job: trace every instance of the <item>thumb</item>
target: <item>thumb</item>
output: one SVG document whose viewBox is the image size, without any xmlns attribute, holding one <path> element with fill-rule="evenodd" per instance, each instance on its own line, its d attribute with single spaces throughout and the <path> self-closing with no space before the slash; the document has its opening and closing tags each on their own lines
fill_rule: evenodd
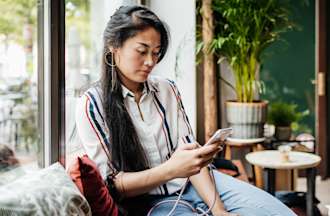
<svg viewBox="0 0 330 216">
<path fill-rule="evenodd" d="M 180 146 L 180 149 L 185 150 L 191 150 L 195 149 L 199 147 L 199 145 L 196 141 L 195 143 L 187 143 Z"/>
</svg>

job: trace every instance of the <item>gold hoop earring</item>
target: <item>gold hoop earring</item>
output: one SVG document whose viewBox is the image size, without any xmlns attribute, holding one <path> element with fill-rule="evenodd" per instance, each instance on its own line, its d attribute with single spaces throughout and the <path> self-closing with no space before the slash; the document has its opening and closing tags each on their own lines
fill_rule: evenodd
<svg viewBox="0 0 330 216">
<path fill-rule="evenodd" d="M 110 50 L 109 52 L 106 52 L 104 58 L 105 63 L 110 67 L 114 67 L 117 65 L 114 63 L 114 59 L 113 54 Z M 111 63 L 109 63 L 108 59 L 108 55 L 111 54 Z"/>
<path fill-rule="evenodd" d="M 113 53 L 109 51 L 105 54 L 105 58 L 104 60 L 107 65 L 111 68 L 111 91 L 113 92 L 115 88 L 117 81 L 117 75 L 116 68 L 115 70 L 116 64 L 115 65 L 114 60 Z M 111 53 L 111 65 L 109 62 L 107 56 L 108 58 L 109 53 Z"/>
</svg>

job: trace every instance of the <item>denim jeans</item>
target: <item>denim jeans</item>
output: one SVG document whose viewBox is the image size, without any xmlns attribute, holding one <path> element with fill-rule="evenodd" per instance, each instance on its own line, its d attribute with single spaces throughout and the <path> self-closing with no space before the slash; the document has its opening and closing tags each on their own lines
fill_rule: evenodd
<svg viewBox="0 0 330 216">
<path fill-rule="evenodd" d="M 292 211 L 276 198 L 264 191 L 245 182 L 236 179 L 232 177 L 214 170 L 213 169 L 217 190 L 223 202 L 227 211 L 238 214 L 242 216 L 293 216 L 296 214 Z M 192 185 L 189 182 L 182 196 L 181 200 L 188 202 L 195 209 L 198 207 L 207 210 L 208 206 L 205 204 Z M 175 202 L 171 202 L 158 205 L 152 212 L 150 216 L 166 216 L 171 210 Z M 184 203 L 180 203 L 176 208 L 172 215 L 183 216 L 187 216 L 196 215 L 196 211 Z M 176 200 L 178 195 L 172 195 L 170 196 L 152 196 L 152 201 L 150 202 L 154 205 L 160 201 L 169 200 Z M 213 197 L 212 193 L 209 197 Z"/>
</svg>

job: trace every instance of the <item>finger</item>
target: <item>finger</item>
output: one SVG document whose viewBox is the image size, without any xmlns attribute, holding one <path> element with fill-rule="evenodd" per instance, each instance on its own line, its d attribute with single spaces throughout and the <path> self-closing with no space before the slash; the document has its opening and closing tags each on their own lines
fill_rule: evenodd
<svg viewBox="0 0 330 216">
<path fill-rule="evenodd" d="M 199 155 L 198 158 L 199 158 L 203 161 L 212 160 L 217 156 L 218 152 L 218 151 L 205 155 Z"/>
<path fill-rule="evenodd" d="M 206 155 L 210 153 L 212 153 L 218 151 L 220 147 L 216 145 L 212 144 L 208 145 L 205 145 L 200 148 L 199 148 L 195 150 L 198 155 Z"/>
<path fill-rule="evenodd" d="M 217 155 L 222 149 L 223 148 L 219 149 L 218 149 L 213 152 L 210 153 L 205 155 L 201 155 L 201 157 L 202 157 L 205 158 L 203 157 L 208 158 L 215 158 Z"/>
<path fill-rule="evenodd" d="M 215 153 L 211 153 L 206 155 L 200 155 L 199 158 L 201 159 L 201 163 L 203 163 L 210 160 L 213 160 L 214 158 L 217 154 L 217 152 L 213 152 Z"/>
<path fill-rule="evenodd" d="M 218 147 L 213 150 L 213 151 L 206 154 L 201 154 L 198 156 L 203 157 L 212 157 L 218 153 L 222 150 L 222 147 Z"/>
<path fill-rule="evenodd" d="M 224 149 L 224 146 L 222 145 L 218 145 L 216 149 L 213 154 L 213 157 L 215 157 L 218 153 Z M 210 154 L 212 154 L 211 152 Z"/>
<path fill-rule="evenodd" d="M 220 142 L 215 142 L 208 145 L 210 145 L 221 146 L 223 149 L 224 143 L 225 142 L 218 141 Z"/>
<path fill-rule="evenodd" d="M 218 140 L 219 141 L 215 141 L 210 144 L 223 145 L 224 145 L 224 141 Z"/>
<path fill-rule="evenodd" d="M 179 146 L 178 148 L 184 150 L 191 150 L 196 149 L 199 145 L 197 142 L 195 143 L 187 143 Z"/>
</svg>

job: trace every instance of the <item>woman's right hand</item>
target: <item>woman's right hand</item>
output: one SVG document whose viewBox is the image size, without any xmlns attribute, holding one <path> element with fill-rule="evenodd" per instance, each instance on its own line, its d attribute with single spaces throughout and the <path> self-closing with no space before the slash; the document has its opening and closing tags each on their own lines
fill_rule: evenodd
<svg viewBox="0 0 330 216">
<path fill-rule="evenodd" d="M 182 178 L 191 176 L 199 173 L 201 169 L 207 165 L 212 162 L 214 155 L 223 149 L 216 144 L 212 144 L 205 146 L 201 146 L 197 143 L 191 143 L 182 145 L 178 147 L 169 160 L 166 161 L 164 165 L 167 167 L 167 170 L 171 178 Z"/>
</svg>

